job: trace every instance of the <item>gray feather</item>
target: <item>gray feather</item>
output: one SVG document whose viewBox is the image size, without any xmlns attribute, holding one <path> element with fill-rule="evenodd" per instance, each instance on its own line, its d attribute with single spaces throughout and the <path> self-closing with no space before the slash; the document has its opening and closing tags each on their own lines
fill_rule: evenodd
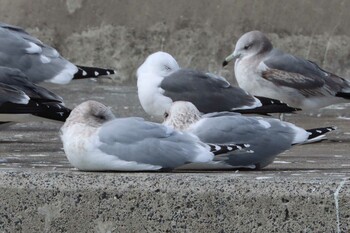
<svg viewBox="0 0 350 233">
<path fill-rule="evenodd" d="M 208 143 L 224 144 L 233 143 L 245 143 L 250 144 L 250 148 L 254 153 L 235 152 L 232 156 L 228 156 L 225 158 L 225 162 L 233 166 L 241 166 L 258 165 L 259 167 L 263 167 L 271 163 L 278 154 L 290 148 L 291 148 L 295 134 L 291 128 L 282 126 L 280 120 L 266 118 L 244 117 L 238 115 L 236 116 L 230 115 L 232 116 L 222 116 L 206 117 L 201 120 L 190 128 L 192 133 L 199 137 L 201 141 Z M 268 122 L 271 126 L 270 128 L 266 128 L 261 125 L 258 120 L 263 120 Z"/>
<path fill-rule="evenodd" d="M 164 95 L 169 97 L 174 101 L 188 101 L 193 103 L 197 107 L 199 111 L 204 113 L 226 111 L 236 108 L 241 108 L 241 107 L 254 105 L 256 101 L 254 97 L 248 94 L 243 90 L 239 88 L 231 86 L 225 79 L 221 77 L 219 78 L 213 75 L 209 75 L 198 71 L 187 69 L 181 69 L 174 72 L 164 78 L 160 85 L 161 88 L 165 90 Z"/>
<path fill-rule="evenodd" d="M 29 81 L 26 75 L 19 70 L 0 66 L 0 83 L 1 83 L 12 86 L 12 87 L 22 91 L 26 93 L 31 99 L 43 99 L 52 101 L 63 102 L 63 98 L 50 91 L 42 87 L 36 85 Z"/>
<path fill-rule="evenodd" d="M 24 104 L 26 101 L 27 103 L 29 99 L 28 97 L 24 92 L 17 89 L 8 85 L 1 83 L 0 84 L 0 105 L 1 105 L 7 102 L 18 104 Z"/>
<path fill-rule="evenodd" d="M 74 65 L 59 55 L 55 49 L 41 42 L 41 41 L 25 32 L 22 28 L 2 23 L 0 23 L 0 64 L 3 66 L 20 69 L 32 82 L 37 83 L 51 79 L 61 72 L 69 64 Z M 40 52 L 30 53 L 26 50 L 30 47 L 30 43 L 33 43 L 42 49 Z M 51 61 L 45 64 L 41 61 L 42 55 L 48 57 Z"/>
<path fill-rule="evenodd" d="M 289 87 L 297 89 L 305 96 L 312 96 L 316 95 L 323 96 L 330 94 L 333 95 L 345 88 L 349 88 L 350 86 L 348 81 L 322 69 L 316 64 L 310 61 L 288 54 L 274 48 L 263 62 L 268 68 L 265 72 L 264 70 L 261 76 L 277 85 Z"/>
<path fill-rule="evenodd" d="M 172 168 L 177 167 L 192 161 L 196 155 L 195 151 L 198 143 L 197 139 L 190 135 L 176 132 L 165 126 L 155 123 L 147 122 L 140 118 L 120 118 L 111 121 L 103 125 L 99 133 L 100 140 L 102 144 L 99 148 L 105 153 L 116 156 L 122 160 L 162 166 L 164 168 Z"/>
</svg>

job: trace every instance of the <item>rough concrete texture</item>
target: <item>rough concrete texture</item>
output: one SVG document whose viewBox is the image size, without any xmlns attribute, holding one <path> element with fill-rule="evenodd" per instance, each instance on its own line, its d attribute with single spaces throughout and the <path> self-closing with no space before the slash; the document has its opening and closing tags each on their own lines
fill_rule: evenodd
<svg viewBox="0 0 350 233">
<path fill-rule="evenodd" d="M 307 128 L 334 125 L 338 127 L 337 131 L 330 134 L 328 141 L 317 144 L 298 146 L 280 155 L 273 164 L 261 171 L 240 171 L 179 173 L 96 173 L 80 172 L 71 167 L 64 155 L 58 133 L 59 125 L 51 123 L 17 124 L 0 132 L 0 232 L 336 232 L 348 232 L 350 228 L 350 171 L 349 152 L 350 148 L 349 105 L 345 104 L 324 109 L 310 117 L 305 114 L 287 116 L 287 120 Z M 222 60 L 233 50 L 233 44 L 242 33 L 255 29 L 265 31 L 277 47 L 315 61 L 324 67 L 346 77 L 350 74 L 350 61 L 349 1 L 339 0 L 281 1 L 231 0 L 176 1 L 150 0 L 146 3 L 134 0 L 107 0 L 103 1 L 83 0 L 37 1 L 19 0 L 1 0 L 0 21 L 22 26 L 45 42 L 55 47 L 66 57 L 79 64 L 113 67 L 118 70 L 118 78 L 93 81 L 81 80 L 65 86 L 44 85 L 64 97 L 67 106 L 72 107 L 87 99 L 95 99 L 113 107 L 114 112 L 120 116 L 141 116 L 151 120 L 143 111 L 138 103 L 135 87 L 119 85 L 135 85 L 135 71 L 149 53 L 162 50 L 172 53 L 182 66 L 220 73 L 232 81 L 232 66 L 221 71 Z"/>
<path fill-rule="evenodd" d="M 321 180 L 317 177 L 307 179 L 299 177 L 284 177 L 276 179 L 259 179 L 256 175 L 236 173 L 193 174 L 117 173 L 107 173 L 101 174 L 73 172 L 31 171 L 23 170 L 19 172 L 9 171 L 0 173 L 2 190 L 1 209 L 1 224 L 5 232 L 338 232 L 346 232 L 350 219 L 349 215 L 350 207 L 348 201 L 350 184 L 331 176 Z M 337 215 L 341 224 L 337 224 Z M 338 195 L 337 190 L 342 191 Z"/>
</svg>

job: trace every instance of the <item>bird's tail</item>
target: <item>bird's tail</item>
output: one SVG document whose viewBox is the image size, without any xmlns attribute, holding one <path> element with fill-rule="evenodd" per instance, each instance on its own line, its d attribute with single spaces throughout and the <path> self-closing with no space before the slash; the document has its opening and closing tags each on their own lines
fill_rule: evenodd
<svg viewBox="0 0 350 233">
<path fill-rule="evenodd" d="M 65 107 L 62 103 L 58 102 L 40 102 L 32 100 L 28 100 L 30 101 L 26 104 L 22 104 L 12 103 L 8 102 L 1 105 L 0 108 L 0 114 L 31 114 L 39 117 L 57 121 L 61 121 L 64 122 L 68 117 L 71 111 L 70 109 Z"/>
<path fill-rule="evenodd" d="M 95 67 L 80 66 L 76 66 L 78 67 L 78 72 L 74 74 L 73 80 L 74 79 L 78 79 L 91 78 L 108 75 L 116 74 L 116 71 L 112 69 L 107 69 Z"/>
<path fill-rule="evenodd" d="M 309 134 L 308 140 L 304 143 L 309 143 L 318 142 L 324 140 L 326 135 L 325 134 L 331 131 L 336 130 L 336 127 L 332 127 L 334 126 L 330 127 L 326 127 L 320 128 L 308 129 L 306 130 Z"/>
<path fill-rule="evenodd" d="M 250 147 L 250 145 L 248 144 L 207 144 L 210 146 L 210 150 L 214 155 L 218 155 L 227 153 L 232 152 L 238 150 L 243 150 Z"/>
<path fill-rule="evenodd" d="M 238 112 L 244 114 L 261 114 L 266 115 L 272 113 L 293 113 L 296 111 L 300 111 L 301 109 L 289 106 L 289 105 L 278 100 L 265 97 L 255 96 L 255 97 L 261 101 L 262 106 L 253 109 L 249 109 L 235 110 L 235 112 Z"/>
</svg>

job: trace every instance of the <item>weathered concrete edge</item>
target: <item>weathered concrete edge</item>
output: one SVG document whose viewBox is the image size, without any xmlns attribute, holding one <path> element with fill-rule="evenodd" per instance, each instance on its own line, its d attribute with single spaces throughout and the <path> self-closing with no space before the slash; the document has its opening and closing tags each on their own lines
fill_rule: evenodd
<svg viewBox="0 0 350 233">
<path fill-rule="evenodd" d="M 214 232 L 247 231 L 253 232 L 278 230 L 289 231 L 298 231 L 303 230 L 336 232 L 350 229 L 350 177 L 346 178 L 327 177 L 323 178 L 317 177 L 305 180 L 301 177 L 283 177 L 267 179 L 250 174 L 220 173 L 94 173 L 26 170 L 28 171 L 0 171 L 0 230 L 11 232 L 23 230 L 27 232 L 71 232 L 75 231 L 84 232 L 94 229 L 98 232 L 107 232 L 107 230 L 122 230 L 142 232 L 162 232 L 171 230 L 196 232 L 202 230 L 210 230 Z"/>
</svg>

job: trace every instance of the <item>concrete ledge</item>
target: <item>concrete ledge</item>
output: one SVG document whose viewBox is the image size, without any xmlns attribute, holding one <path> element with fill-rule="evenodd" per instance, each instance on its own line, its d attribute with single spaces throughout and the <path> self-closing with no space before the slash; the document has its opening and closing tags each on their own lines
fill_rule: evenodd
<svg viewBox="0 0 350 233">
<path fill-rule="evenodd" d="M 0 232 L 193 232 L 347 232 L 350 228 L 350 183 L 349 144 L 350 138 L 348 118 L 335 117 L 343 113 L 349 117 L 349 107 L 345 105 L 343 110 L 328 109 L 327 117 L 316 118 L 301 114 L 287 116 L 288 120 L 306 128 L 334 125 L 339 129 L 328 135 L 329 140 L 322 143 L 298 146 L 278 156 L 275 162 L 261 171 L 247 172 L 237 171 L 202 173 L 90 173 L 77 171 L 71 167 L 64 154 L 58 134 L 60 125 L 49 123 L 35 123 L 17 124 L 0 132 Z M 49 88 L 65 97 L 68 106 L 72 107 L 90 97 L 111 106 L 118 116 L 146 116 L 138 103 L 135 87 L 110 87 L 109 80 L 94 82 L 84 81 L 73 82 L 66 87 L 49 85 Z"/>
<path fill-rule="evenodd" d="M 33 170 L 13 171 L 1 170 L 0 175 L 1 191 L 0 212 L 0 229 L 4 232 L 337 232 L 347 232 L 350 228 L 350 182 L 348 178 L 333 176 L 323 177 L 315 176 L 308 179 L 288 175 L 275 178 L 262 177 L 260 172 L 214 173 L 89 173 L 70 171 L 37 171 Z"/>
</svg>

